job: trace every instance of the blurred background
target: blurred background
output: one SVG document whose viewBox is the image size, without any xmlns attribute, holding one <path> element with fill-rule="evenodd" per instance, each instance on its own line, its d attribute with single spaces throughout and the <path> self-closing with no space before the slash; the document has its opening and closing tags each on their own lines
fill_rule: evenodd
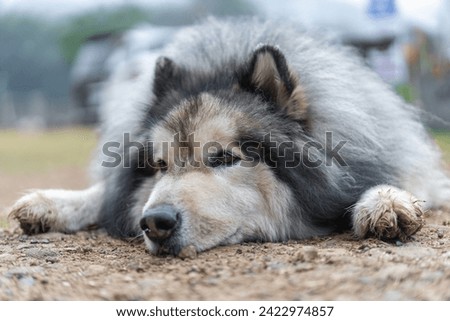
<svg viewBox="0 0 450 321">
<path fill-rule="evenodd" d="M 450 0 L 230 0 L 48 0 L 0 0 L 0 210 L 14 200 L 23 189 L 34 187 L 52 187 L 81 188 L 89 183 L 84 171 L 95 142 L 94 126 L 97 120 L 97 110 L 102 86 L 119 62 L 127 60 L 145 51 L 161 48 L 181 26 L 190 24 L 208 15 L 222 16 L 251 15 L 289 20 L 303 24 L 306 28 L 327 33 L 333 41 L 354 46 L 372 68 L 409 102 L 421 109 L 425 122 L 443 150 L 445 160 L 450 159 Z"/>
</svg>

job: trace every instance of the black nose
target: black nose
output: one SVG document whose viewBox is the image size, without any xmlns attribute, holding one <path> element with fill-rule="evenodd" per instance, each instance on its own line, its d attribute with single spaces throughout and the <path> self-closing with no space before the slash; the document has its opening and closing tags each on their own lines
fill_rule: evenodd
<svg viewBox="0 0 450 321">
<path fill-rule="evenodd" d="M 140 221 L 140 225 L 142 229 L 146 234 L 149 238 L 155 241 L 160 241 L 169 238 L 173 233 L 177 227 L 180 220 L 180 215 L 174 207 L 169 205 L 161 205 L 146 210 L 143 215 L 142 219 Z"/>
</svg>

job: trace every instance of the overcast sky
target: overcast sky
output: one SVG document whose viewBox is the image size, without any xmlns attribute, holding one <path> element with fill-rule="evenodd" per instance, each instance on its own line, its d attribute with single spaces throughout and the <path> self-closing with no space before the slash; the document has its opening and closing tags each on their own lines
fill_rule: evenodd
<svg viewBox="0 0 450 321">
<path fill-rule="evenodd" d="M 188 2 L 188 0 L 0 0 L 0 12 L 7 12 L 16 11 L 38 13 L 45 13 L 54 16 L 64 15 L 83 10 L 100 6 L 104 6 L 121 5 L 133 3 L 148 5 L 182 4 Z"/>
<path fill-rule="evenodd" d="M 165 5 L 184 4 L 190 0 L 0 0 L 0 13 L 17 12 L 31 12 L 37 14 L 45 14 L 54 17 L 56 17 L 90 8 L 101 6 L 135 3 L 146 5 Z M 443 0 L 396 0 L 397 6 L 401 15 L 415 22 L 421 26 L 431 31 L 437 27 L 437 17 L 442 7 Z M 279 16 L 286 15 L 286 5 L 297 7 L 305 7 L 304 3 L 308 3 L 321 10 L 321 13 L 325 16 L 333 14 L 327 5 L 322 5 L 321 2 L 327 3 L 331 0 L 285 0 L 281 1 L 277 0 L 254 0 L 253 3 L 259 6 L 271 15 Z M 355 6 L 361 11 L 365 11 L 369 0 L 334 0 L 333 2 Z M 289 9 L 288 13 L 293 13 Z"/>
</svg>

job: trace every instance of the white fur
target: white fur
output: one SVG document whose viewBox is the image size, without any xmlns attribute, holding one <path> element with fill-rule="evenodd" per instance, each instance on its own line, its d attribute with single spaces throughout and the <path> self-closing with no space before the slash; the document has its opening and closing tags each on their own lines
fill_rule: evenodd
<svg viewBox="0 0 450 321">
<path fill-rule="evenodd" d="M 366 237 L 370 234 L 382 237 L 387 237 L 391 238 L 404 235 L 408 236 L 416 232 L 423 225 L 422 213 L 423 215 L 422 202 L 418 200 L 410 193 L 388 185 L 380 185 L 367 190 L 353 208 L 353 230 L 355 235 L 360 238 Z"/>
<path fill-rule="evenodd" d="M 62 190 L 57 189 L 53 190 L 37 190 L 24 196 L 15 203 L 10 212 L 10 216 L 16 219 L 22 224 L 29 224 L 31 229 L 29 232 L 34 232 L 43 229 L 47 231 L 74 232 L 98 223 L 103 192 L 103 184 L 99 183 L 87 189 L 78 191 Z"/>
</svg>

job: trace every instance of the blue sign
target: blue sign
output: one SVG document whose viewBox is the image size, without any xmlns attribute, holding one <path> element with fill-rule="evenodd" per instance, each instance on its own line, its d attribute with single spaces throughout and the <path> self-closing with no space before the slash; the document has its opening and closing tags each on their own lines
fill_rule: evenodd
<svg viewBox="0 0 450 321">
<path fill-rule="evenodd" d="M 395 2 L 395 0 L 370 0 L 369 6 L 368 9 L 368 15 L 372 17 L 373 18 L 383 18 L 393 16 L 397 14 L 397 10 Z"/>
</svg>

